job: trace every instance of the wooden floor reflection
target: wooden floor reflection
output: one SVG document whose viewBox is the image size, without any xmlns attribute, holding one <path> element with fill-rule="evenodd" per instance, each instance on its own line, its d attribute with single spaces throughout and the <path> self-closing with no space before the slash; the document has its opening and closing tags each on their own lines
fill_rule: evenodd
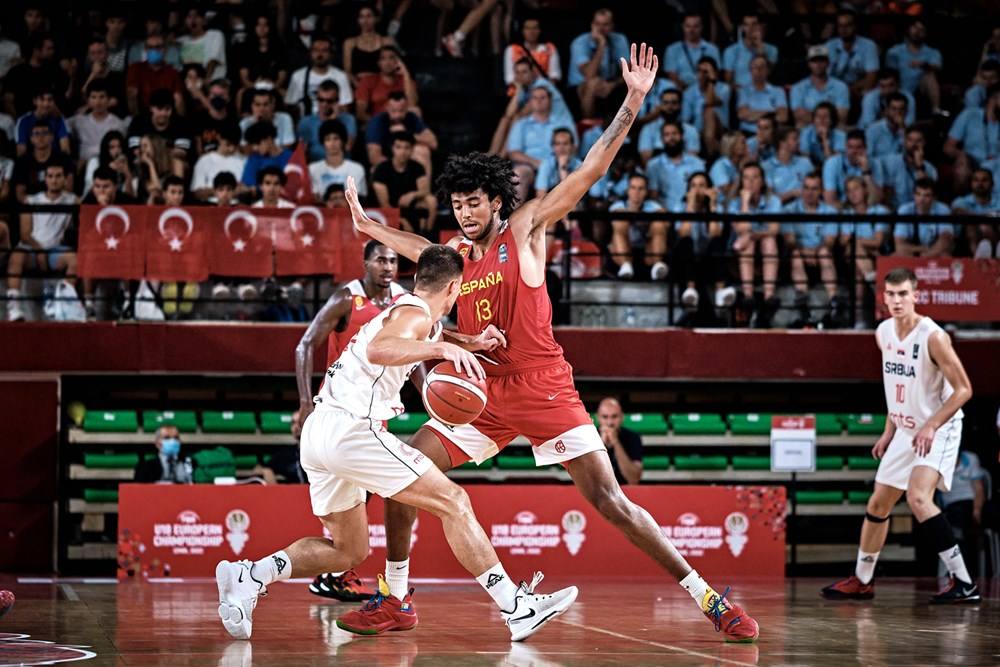
<svg viewBox="0 0 1000 667">
<path fill-rule="evenodd" d="M 932 608 L 925 601 L 935 581 L 882 580 L 873 603 L 828 603 L 818 596 L 821 581 L 803 579 L 780 582 L 734 582 L 735 595 L 761 623 L 761 638 L 757 645 L 724 645 L 707 620 L 695 613 L 690 598 L 670 583 L 583 581 L 577 604 L 527 643 L 512 645 L 499 617 L 477 585 L 420 584 L 414 598 L 421 622 L 414 631 L 373 638 L 352 636 L 337 629 L 334 621 L 349 605 L 327 602 L 308 593 L 304 585 L 288 583 L 273 586 L 256 610 L 253 639 L 247 642 L 229 640 L 216 615 L 216 592 L 213 582 L 103 584 L 63 582 L 29 584 L 0 579 L 0 588 L 12 588 L 19 599 L 14 610 L 0 621 L 0 665 L 43 664 L 72 659 L 79 665 L 170 665 L 236 667 L 255 665 L 369 665 L 382 667 L 504 665 L 547 667 L 578 665 L 964 665 L 1000 665 L 1000 583 L 982 586 L 989 599 L 979 606 Z M 544 582 L 547 589 L 564 584 L 553 577 Z"/>
</svg>

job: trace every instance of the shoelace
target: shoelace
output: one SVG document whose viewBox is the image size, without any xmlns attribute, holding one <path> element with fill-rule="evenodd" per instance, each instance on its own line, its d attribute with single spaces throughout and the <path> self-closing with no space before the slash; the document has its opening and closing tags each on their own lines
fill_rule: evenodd
<svg viewBox="0 0 1000 667">
<path fill-rule="evenodd" d="M 716 632 L 721 631 L 722 621 L 722 615 L 731 609 L 724 601 L 731 589 L 728 585 L 724 592 L 720 595 L 716 593 L 716 597 L 706 612 L 712 618 Z"/>
<path fill-rule="evenodd" d="M 374 612 L 380 607 L 385 597 L 378 591 L 376 591 L 375 595 L 370 598 L 364 605 L 361 610 L 363 612 Z"/>
<path fill-rule="evenodd" d="M 529 594 L 534 594 L 534 590 L 537 585 L 544 579 L 544 575 L 541 571 L 536 571 L 533 575 L 530 585 L 525 585 L 523 581 L 521 584 L 521 588 Z"/>
</svg>

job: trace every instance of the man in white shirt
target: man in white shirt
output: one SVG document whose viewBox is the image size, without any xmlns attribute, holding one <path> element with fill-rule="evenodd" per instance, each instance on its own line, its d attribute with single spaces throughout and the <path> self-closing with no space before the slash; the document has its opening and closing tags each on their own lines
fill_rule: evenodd
<svg viewBox="0 0 1000 667">
<path fill-rule="evenodd" d="M 322 204 L 322 196 L 331 184 L 345 184 L 348 177 L 353 176 L 357 184 L 358 192 L 361 197 L 367 196 L 367 186 L 364 166 L 345 157 L 344 149 L 347 138 L 347 131 L 344 125 L 337 120 L 327 120 L 320 125 L 319 134 L 326 153 L 324 159 L 309 164 L 309 172 L 313 192 L 317 200 Z"/>
<path fill-rule="evenodd" d="M 206 201 L 214 195 L 214 180 L 217 174 L 224 172 L 228 172 L 234 175 L 242 175 L 246 159 L 238 150 L 240 135 L 239 129 L 233 125 L 223 127 L 219 132 L 218 148 L 201 156 L 195 164 L 191 184 L 191 191 L 197 200 Z"/>
<path fill-rule="evenodd" d="M 315 36 L 310 49 L 310 65 L 296 70 L 290 78 L 285 98 L 286 105 L 299 105 L 300 115 L 304 116 L 315 112 L 317 103 L 316 97 L 319 84 L 325 80 L 333 80 L 338 84 L 340 97 L 339 102 L 342 112 L 353 102 L 353 94 L 350 82 L 345 72 L 331 65 L 332 40 L 325 36 Z"/>
<path fill-rule="evenodd" d="M 276 132 L 276 144 L 283 148 L 291 148 L 296 142 L 294 128 L 294 123 L 288 113 L 281 111 L 276 111 L 276 100 L 274 91 L 266 89 L 254 89 L 252 93 L 251 108 L 251 114 L 240 121 L 240 129 L 244 134 L 248 128 L 259 121 L 266 121 L 274 125 Z M 244 142 L 244 148 L 248 145 Z"/>
<path fill-rule="evenodd" d="M 203 10 L 193 6 L 187 13 L 184 21 L 189 33 L 178 38 L 181 60 L 183 64 L 200 64 L 205 68 L 207 80 L 221 79 L 226 78 L 226 61 L 225 38 L 220 30 L 205 30 L 206 18 Z"/>
<path fill-rule="evenodd" d="M 113 131 L 117 131 L 123 134 L 127 133 L 127 125 L 121 118 L 109 112 L 110 99 L 106 81 L 102 79 L 94 79 L 87 88 L 87 113 L 79 113 L 69 119 L 69 127 L 72 134 L 77 140 L 79 153 L 79 161 L 84 162 L 99 155 L 101 142 L 106 133 Z"/>
<path fill-rule="evenodd" d="M 258 187 L 261 193 L 261 198 L 252 204 L 252 208 L 295 208 L 295 204 L 280 197 L 286 181 L 286 178 L 283 171 L 275 166 L 269 166 L 260 170 L 257 175 Z"/>
</svg>

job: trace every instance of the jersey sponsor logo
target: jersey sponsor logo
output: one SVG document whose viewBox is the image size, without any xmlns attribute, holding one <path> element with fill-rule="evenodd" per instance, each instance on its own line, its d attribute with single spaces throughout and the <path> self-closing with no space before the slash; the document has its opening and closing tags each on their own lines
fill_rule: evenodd
<svg viewBox="0 0 1000 667">
<path fill-rule="evenodd" d="M 901 413 L 888 412 L 888 417 L 892 423 L 896 425 L 899 428 L 913 430 L 917 428 L 916 420 L 912 416 Z"/>
<path fill-rule="evenodd" d="M 889 375 L 894 375 L 906 377 L 916 377 L 915 366 L 909 366 L 903 363 L 897 363 L 886 361 L 883 368 L 884 374 Z"/>
<path fill-rule="evenodd" d="M 483 278 L 475 280 L 467 281 L 462 283 L 460 291 L 460 295 L 467 295 L 479 290 L 498 285 L 503 282 L 502 272 L 496 271 L 488 274 Z"/>
</svg>

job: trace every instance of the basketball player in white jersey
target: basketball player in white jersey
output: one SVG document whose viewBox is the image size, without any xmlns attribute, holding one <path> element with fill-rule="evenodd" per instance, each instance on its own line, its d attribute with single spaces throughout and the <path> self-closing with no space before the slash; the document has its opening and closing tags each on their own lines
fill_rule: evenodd
<svg viewBox="0 0 1000 667">
<path fill-rule="evenodd" d="M 297 428 L 301 430 L 307 417 L 313 410 L 313 391 L 311 383 L 314 348 L 324 340 L 328 340 L 327 367 L 336 361 L 347 344 L 360 328 L 389 306 L 393 300 L 407 291 L 395 281 L 398 275 L 398 258 L 395 252 L 374 239 L 364 245 L 363 256 L 365 275 L 361 278 L 352 280 L 336 290 L 312 320 L 295 349 L 296 377 L 299 396 L 299 408 L 296 412 Z M 309 591 L 317 595 L 342 601 L 365 601 L 375 593 L 368 589 L 353 570 L 343 572 L 334 572 L 318 575 L 309 586 Z M 390 561 L 395 554 L 389 553 Z"/>
<path fill-rule="evenodd" d="M 505 571 L 473 511 L 467 493 L 441 473 L 430 459 L 388 433 L 384 422 L 404 412 L 399 391 L 418 363 L 445 358 L 470 375 L 483 379 L 485 374 L 473 351 L 492 351 L 501 341 L 492 335 L 483 335 L 461 346 L 441 341 L 440 319 L 451 311 L 459 294 L 464 259 L 452 248 L 435 244 L 422 252 L 418 260 L 414 294 L 403 296 L 361 329 L 331 369 L 302 431 L 301 462 L 309 477 L 312 508 L 332 538 L 306 537 L 258 561 L 220 562 L 215 570 L 220 599 L 218 612 L 228 633 L 239 640 L 251 637 L 252 614 L 259 597 L 273 581 L 351 569 L 367 557 L 370 546 L 365 502 L 366 490 L 424 510 L 440 518 L 447 539 L 456 557 L 495 601 L 515 641 L 523 640 L 570 606 L 578 594 L 575 586 L 545 596 L 533 593 L 542 576 L 537 572 L 530 585 L 515 586 Z M 402 600 L 386 598 L 382 586 L 371 604 L 395 606 L 394 618 L 411 606 L 409 594 Z"/>
<path fill-rule="evenodd" d="M 936 489 L 949 490 L 958 455 L 962 429 L 962 407 L 972 396 L 971 384 L 946 332 L 929 318 L 916 313 L 917 277 L 909 268 L 896 268 L 885 277 L 884 299 L 892 317 L 882 322 L 876 330 L 876 341 L 882 354 L 882 370 L 888 413 L 885 430 L 872 449 L 872 454 L 880 462 L 863 524 L 855 574 L 821 590 L 827 599 L 870 599 L 874 597 L 873 575 L 877 559 L 886 539 L 890 512 L 904 492 L 915 519 L 922 524 L 950 575 L 949 586 L 929 600 L 935 604 L 980 602 L 980 595 L 968 572 L 951 526 L 932 498 Z"/>
</svg>

